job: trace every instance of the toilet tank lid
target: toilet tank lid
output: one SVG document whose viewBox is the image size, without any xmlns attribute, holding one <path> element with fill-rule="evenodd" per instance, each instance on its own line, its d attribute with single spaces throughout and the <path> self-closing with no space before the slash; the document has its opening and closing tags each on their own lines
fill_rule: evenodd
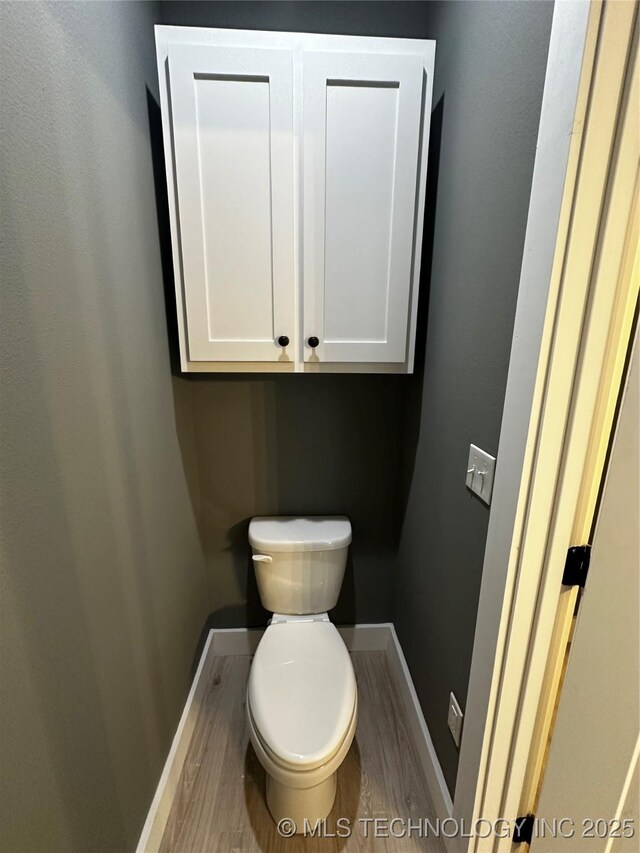
<svg viewBox="0 0 640 853">
<path fill-rule="evenodd" d="M 319 516 L 291 517 L 258 517 L 251 520 L 249 527 L 249 541 L 253 549 L 269 551 L 297 551 L 332 550 L 347 547 L 351 541 L 351 524 L 346 516 Z"/>
</svg>

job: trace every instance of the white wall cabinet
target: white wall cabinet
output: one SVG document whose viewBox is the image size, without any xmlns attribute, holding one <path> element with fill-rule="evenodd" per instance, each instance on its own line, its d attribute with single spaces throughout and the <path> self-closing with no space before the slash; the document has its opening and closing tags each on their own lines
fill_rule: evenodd
<svg viewBox="0 0 640 853">
<path fill-rule="evenodd" d="M 223 30 L 158 26 L 156 36 L 171 223 L 181 359 L 183 371 L 412 372 L 435 42 L 426 41 Z"/>
</svg>

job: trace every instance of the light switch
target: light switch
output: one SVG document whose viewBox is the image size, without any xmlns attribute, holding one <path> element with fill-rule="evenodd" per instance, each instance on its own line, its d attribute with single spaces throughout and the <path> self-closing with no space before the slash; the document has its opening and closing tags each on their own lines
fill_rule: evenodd
<svg viewBox="0 0 640 853">
<path fill-rule="evenodd" d="M 495 467 L 495 458 L 471 443 L 470 447 L 469 456 L 467 467 L 466 486 L 488 505 L 490 505 L 493 486 Z"/>
</svg>

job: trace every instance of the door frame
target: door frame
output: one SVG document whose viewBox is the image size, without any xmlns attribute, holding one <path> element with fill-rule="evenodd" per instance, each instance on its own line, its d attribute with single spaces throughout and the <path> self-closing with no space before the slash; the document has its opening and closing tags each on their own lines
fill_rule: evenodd
<svg viewBox="0 0 640 853">
<path fill-rule="evenodd" d="M 485 555 L 453 815 L 468 830 L 476 820 L 516 819 L 535 797 L 540 752 L 549 732 L 548 706 L 558 690 L 558 672 L 575 603 L 575 591 L 560 584 L 567 547 L 588 541 L 638 296 L 638 210 L 628 203 L 638 184 L 637 144 L 623 147 L 618 121 L 627 78 L 627 61 L 636 24 L 636 3 L 607 0 L 555 3 L 500 440 Z M 477 853 L 511 850 L 511 838 L 465 838 L 461 833 L 452 848 Z M 632 188 L 623 193 L 622 176 Z"/>
</svg>

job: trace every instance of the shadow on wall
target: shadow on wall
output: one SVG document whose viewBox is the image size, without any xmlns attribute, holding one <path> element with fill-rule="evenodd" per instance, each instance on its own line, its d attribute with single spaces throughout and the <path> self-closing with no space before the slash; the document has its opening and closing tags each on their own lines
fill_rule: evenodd
<svg viewBox="0 0 640 853">
<path fill-rule="evenodd" d="M 415 364 L 414 373 L 409 378 L 405 404 L 403 428 L 403 449 L 399 490 L 399 502 L 398 512 L 401 526 L 403 523 L 410 492 L 420 434 L 424 380 L 431 273 L 433 260 L 435 221 L 445 97 L 444 93 L 432 110 L 429 143 L 422 249 L 415 351 Z"/>
<path fill-rule="evenodd" d="M 346 514 L 352 521 L 354 536 L 340 599 L 331 617 L 338 623 L 391 621 L 393 609 L 393 579 L 405 498 L 401 494 L 403 444 L 408 438 L 415 447 L 419 424 L 413 424 L 413 434 L 405 435 L 407 391 L 417 377 L 374 375 L 307 376 L 295 375 L 180 375 L 179 368 L 175 296 L 160 110 L 149 91 L 147 95 L 162 254 L 169 346 L 179 395 L 186 386 L 191 397 L 192 437 L 182 443 L 185 469 L 196 468 L 196 473 L 189 478 L 192 503 L 197 508 L 201 538 L 207 559 L 211 613 L 207 627 L 264 626 L 269 615 L 260 605 L 247 536 L 248 524 L 254 515 Z M 426 293 L 421 296 L 418 360 L 424 357 Z M 428 269 L 432 235 L 425 230 L 423 271 Z"/>
<path fill-rule="evenodd" d="M 152 92 L 146 86 L 146 93 L 151 153 L 156 202 L 156 210 L 166 316 L 168 346 L 172 373 L 180 377 L 180 361 L 177 319 L 177 307 L 175 293 L 168 195 L 164 151 L 161 108 Z"/>
<path fill-rule="evenodd" d="M 341 596 L 332 618 L 337 622 L 384 621 L 390 618 L 393 570 L 399 535 L 398 500 L 398 461 L 401 451 L 401 432 L 406 380 L 383 377 L 323 377 L 276 376 L 265 379 L 224 377 L 193 382 L 194 425 L 198 464 L 201 520 L 214 611 L 211 624 L 222 627 L 264 625 L 267 615 L 260 605 L 251 564 L 247 534 L 249 520 L 256 515 L 300 515 L 345 514 L 351 519 L 354 537 Z"/>
</svg>

